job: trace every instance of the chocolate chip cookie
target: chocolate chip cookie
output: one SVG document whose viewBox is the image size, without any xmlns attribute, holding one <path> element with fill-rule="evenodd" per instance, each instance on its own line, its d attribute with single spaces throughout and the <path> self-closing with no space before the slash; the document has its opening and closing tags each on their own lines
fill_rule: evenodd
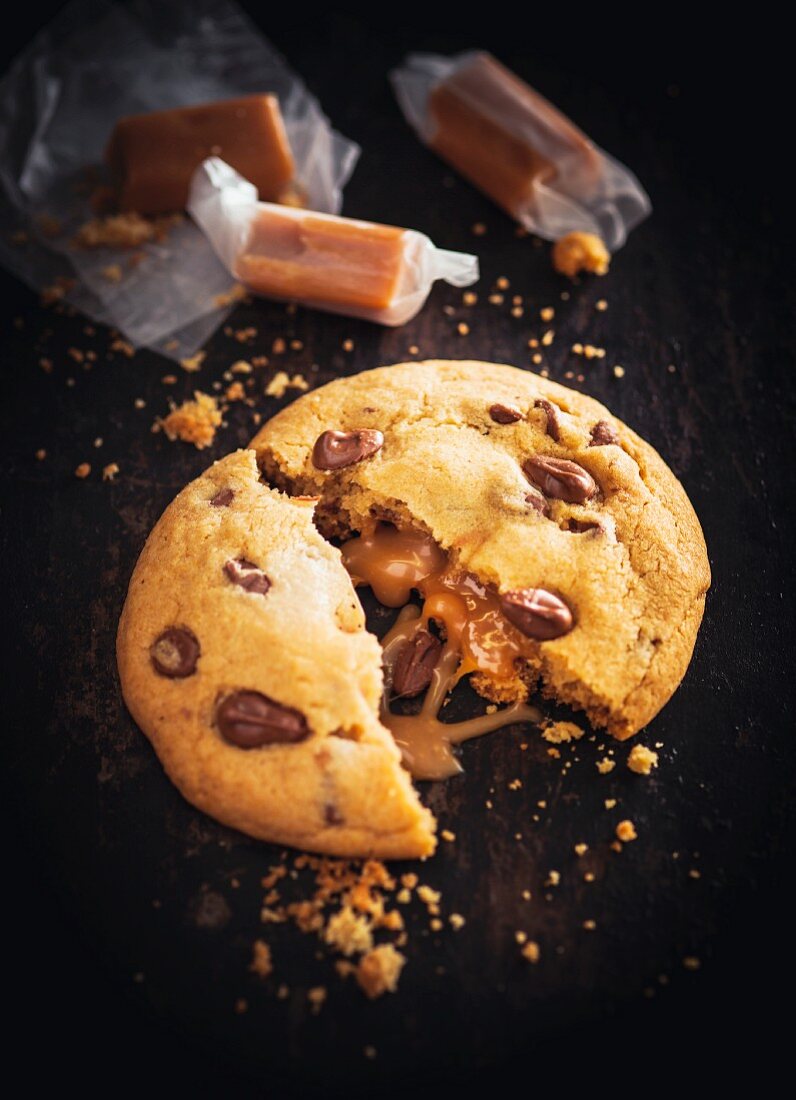
<svg viewBox="0 0 796 1100">
<path fill-rule="evenodd" d="M 415 578 L 414 588 L 432 582 L 439 611 L 421 614 L 417 629 L 436 623 L 445 639 L 458 615 L 462 660 L 455 675 L 470 672 L 473 686 L 491 701 L 516 703 L 535 690 L 585 711 L 592 723 L 623 740 L 652 719 L 680 683 L 691 657 L 711 577 L 703 534 L 685 491 L 654 449 L 592 399 L 524 370 L 480 362 L 429 361 L 376 369 L 336 381 L 302 397 L 267 423 L 252 442 L 265 478 L 291 495 L 317 495 L 316 522 L 325 537 L 371 539 L 376 549 L 396 531 L 424 534 L 446 559 Z M 423 635 L 406 639 L 416 657 L 412 678 L 426 677 L 435 649 Z M 385 570 L 368 579 L 361 564 L 359 580 L 377 585 Z M 398 672 L 406 680 L 406 651 Z"/>
<path fill-rule="evenodd" d="M 381 650 L 375 638 L 366 632 L 361 607 L 337 550 L 321 537 L 313 523 L 314 500 L 291 499 L 261 482 L 253 451 L 241 451 L 222 459 L 180 493 L 152 531 L 133 574 L 118 633 L 117 654 L 123 693 L 131 713 L 152 742 L 169 776 L 189 801 L 219 820 L 258 838 L 343 856 L 419 857 L 434 850 L 434 820 L 418 799 L 393 738 L 378 718 L 382 687 Z"/>
</svg>

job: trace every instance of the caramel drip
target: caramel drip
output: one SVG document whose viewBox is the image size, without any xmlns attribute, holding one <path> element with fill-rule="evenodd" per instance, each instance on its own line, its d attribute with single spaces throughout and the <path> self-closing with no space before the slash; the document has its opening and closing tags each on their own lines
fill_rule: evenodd
<svg viewBox="0 0 796 1100">
<path fill-rule="evenodd" d="M 407 767 L 417 779 L 444 779 L 463 771 L 451 746 L 519 721 L 539 722 L 541 712 L 521 701 L 471 720 L 455 723 L 440 722 L 438 715 L 450 690 L 466 674 L 480 669 L 497 678 L 510 679 L 514 673 L 514 661 L 528 651 L 526 639 L 501 615 L 497 594 L 479 583 L 475 577 L 449 569 L 446 553 L 428 536 L 418 532 L 401 532 L 387 525 L 379 525 L 373 532 L 348 541 L 342 548 L 343 560 L 356 584 L 369 584 L 378 600 L 388 606 L 403 607 L 394 625 L 382 641 L 385 682 L 381 719 L 392 733 Z M 402 648 L 432 619 L 445 623 L 446 642 L 418 715 L 394 715 L 389 708 L 393 669 Z M 425 598 L 422 610 L 406 604 L 414 588 Z"/>
</svg>

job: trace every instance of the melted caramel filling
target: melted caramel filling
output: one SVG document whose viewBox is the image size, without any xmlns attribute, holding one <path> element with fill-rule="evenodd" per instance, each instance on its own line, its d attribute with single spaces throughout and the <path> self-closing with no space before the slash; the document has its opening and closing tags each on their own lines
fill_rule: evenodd
<svg viewBox="0 0 796 1100">
<path fill-rule="evenodd" d="M 417 779 L 443 779 L 462 771 L 451 746 L 517 721 L 539 721 L 539 711 L 520 702 L 463 723 L 441 723 L 437 717 L 447 695 L 463 675 L 480 670 L 495 678 L 508 680 L 514 677 L 516 660 L 530 653 L 529 641 L 503 617 L 496 592 L 480 584 L 474 576 L 451 569 L 446 555 L 430 536 L 414 531 L 400 531 L 388 524 L 379 524 L 373 531 L 348 540 L 342 547 L 343 561 L 355 584 L 369 584 L 378 600 L 387 606 L 405 608 L 383 642 L 386 683 L 382 717 L 403 753 L 405 764 Z M 401 651 L 418 629 L 426 628 L 430 619 L 444 624 L 446 641 L 419 715 L 406 716 L 392 715 L 388 703 L 394 666 Z M 406 606 L 414 589 L 423 597 L 422 610 Z"/>
</svg>

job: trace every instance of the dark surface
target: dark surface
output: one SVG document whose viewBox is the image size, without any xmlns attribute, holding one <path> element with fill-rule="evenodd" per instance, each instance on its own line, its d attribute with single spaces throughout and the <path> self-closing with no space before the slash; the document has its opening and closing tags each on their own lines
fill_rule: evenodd
<svg viewBox="0 0 796 1100">
<path fill-rule="evenodd" d="M 787 231 L 774 195 L 729 139 L 749 131 L 756 110 L 697 38 L 675 51 L 672 27 L 656 29 L 652 50 L 628 56 L 609 32 L 519 40 L 497 26 L 477 32 L 428 18 L 382 34 L 355 15 L 323 15 L 306 35 L 292 13 L 280 12 L 268 31 L 320 98 L 336 126 L 363 145 L 363 157 L 346 192 L 345 212 L 423 229 L 442 247 L 477 250 L 483 266 L 479 305 L 463 310 L 459 292 L 438 285 L 420 317 L 398 331 L 256 301 L 234 313 L 233 327 L 257 326 L 259 336 L 244 347 L 219 332 L 198 375 L 188 375 L 152 354 L 107 356 L 107 333 L 85 336 L 83 320 L 47 312 L 5 275 L 3 529 L 6 542 L 6 906 L 15 926 L 6 943 L 14 979 L 9 998 L 26 1032 L 44 1036 L 50 1056 L 27 1067 L 33 1077 L 124 1087 L 151 1083 L 211 1095 L 338 1093 L 347 1080 L 355 1093 L 415 1091 L 486 1075 L 493 1088 L 517 1058 L 530 1087 L 554 1078 L 615 1084 L 649 1057 L 646 1076 L 773 1064 L 782 1049 L 782 1026 L 767 999 L 788 987 L 790 922 L 780 891 L 793 866 L 793 478 L 794 364 Z M 551 376 L 597 397 L 659 449 L 686 487 L 705 530 L 715 579 L 693 661 L 681 689 L 641 739 L 664 744 L 659 771 L 643 780 L 620 764 L 610 776 L 597 775 L 598 744 L 582 743 L 566 776 L 535 733 L 522 753 L 516 733 L 500 733 L 464 748 L 465 776 L 423 789 L 429 806 L 456 835 L 422 871 L 422 879 L 443 890 L 445 912 L 463 912 L 466 928 L 428 936 L 422 908 L 411 909 L 409 960 L 398 994 L 372 1004 L 336 978 L 310 938 L 281 927 L 271 934 L 277 974 L 262 986 L 247 971 L 251 941 L 261 933 L 259 878 L 279 853 L 220 827 L 181 801 L 121 703 L 114 664 L 114 632 L 132 567 L 151 525 L 181 486 L 254 432 L 250 410 L 234 406 L 212 449 L 204 452 L 149 432 L 153 419 L 196 387 L 208 390 L 236 358 L 268 353 L 277 335 L 304 342 L 284 363 L 315 382 L 405 358 L 411 344 L 425 357 L 467 357 L 531 365 L 527 339 L 544 331 L 537 310 L 554 305 L 556 340 L 545 358 Z M 616 258 L 609 276 L 570 287 L 551 272 L 547 248 L 516 238 L 510 221 L 418 144 L 393 103 L 384 73 L 410 48 L 454 50 L 486 44 L 572 115 L 599 143 L 633 167 L 650 192 L 655 211 Z M 619 816 L 634 819 L 640 838 L 617 856 L 607 847 Z M 516 928 L 539 940 L 544 955 L 535 969 L 519 959 Z M 269 368 L 255 375 L 256 410 L 268 417 L 286 402 L 261 397 Z M 575 340 L 605 346 L 607 357 L 588 363 L 568 353 Z M 318 1017 L 307 1011 L 306 990 L 328 984 L 329 1001 Z M 486 296 L 499 275 L 511 280 L 506 306 L 488 305 Z M 67 348 L 96 348 L 99 361 L 88 372 L 68 357 Z M 98 470 L 112 460 L 122 467 L 117 482 L 103 485 Z M 508 296 L 524 296 L 525 317 L 511 318 Z M 563 874 L 556 891 L 542 886 L 551 867 Z M 94 466 L 86 482 L 72 476 L 83 460 Z M 274 997 L 281 980 L 292 987 L 287 1002 Z M 37 366 L 42 354 L 55 362 L 51 376 Z M 572 852 L 579 840 L 591 845 L 583 861 Z M 763 148 L 769 135 L 758 116 L 756 137 Z M 250 1002 L 245 1016 L 232 1011 L 239 996 Z M 683 968 L 687 955 L 702 961 L 696 973 Z"/>
</svg>

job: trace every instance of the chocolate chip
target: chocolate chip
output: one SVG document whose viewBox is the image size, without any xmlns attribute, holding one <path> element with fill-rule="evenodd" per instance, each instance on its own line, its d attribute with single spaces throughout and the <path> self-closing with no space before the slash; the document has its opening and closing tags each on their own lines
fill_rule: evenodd
<svg viewBox="0 0 796 1100">
<path fill-rule="evenodd" d="M 558 597 L 543 589 L 535 588 L 528 588 L 506 592 L 500 596 L 501 609 L 506 618 L 519 630 L 528 637 L 540 641 L 551 640 L 567 633 L 573 628 L 573 616 L 568 606 Z"/>
<path fill-rule="evenodd" d="M 271 586 L 271 582 L 262 570 L 253 563 L 244 558 L 228 560 L 224 566 L 224 570 L 229 579 L 235 584 L 241 587 L 248 592 L 265 596 Z"/>
<path fill-rule="evenodd" d="M 540 398 L 535 401 L 534 406 L 543 410 L 546 417 L 546 433 L 556 442 L 560 442 L 560 427 L 558 417 L 558 408 L 546 399 Z"/>
<path fill-rule="evenodd" d="M 493 404 L 489 409 L 490 418 L 495 422 L 501 424 L 506 424 L 513 423 L 522 419 L 522 414 L 520 410 L 515 407 L 502 404 Z"/>
<path fill-rule="evenodd" d="M 150 656 L 154 669 L 161 675 L 168 678 L 182 679 L 191 676 L 195 671 L 200 652 L 200 646 L 196 637 L 189 629 L 182 627 L 170 627 L 161 633 L 150 646 Z"/>
<path fill-rule="evenodd" d="M 354 464 L 377 453 L 384 444 L 384 437 L 381 431 L 370 429 L 359 429 L 347 432 L 329 430 L 322 433 L 317 439 L 313 449 L 312 460 L 315 467 L 322 470 L 334 470 Z"/>
<path fill-rule="evenodd" d="M 572 461 L 550 456 L 537 455 L 525 461 L 522 468 L 528 478 L 548 496 L 568 502 L 582 504 L 597 493 L 597 485 L 591 476 L 583 467 Z"/>
<path fill-rule="evenodd" d="M 549 515 L 549 504 L 542 493 L 536 489 L 531 489 L 533 490 L 525 495 L 525 502 L 542 515 Z"/>
<path fill-rule="evenodd" d="M 300 742 L 310 735 L 310 731 L 305 718 L 299 711 L 276 702 L 260 692 L 245 690 L 232 693 L 219 702 L 216 709 L 216 720 L 220 731 L 225 740 L 238 747 L 248 749 L 270 744 Z"/>
<path fill-rule="evenodd" d="M 344 819 L 343 817 L 335 805 L 331 803 L 326 803 L 324 806 L 324 821 L 329 826 L 339 826 L 344 824 Z"/>
<path fill-rule="evenodd" d="M 442 649 L 442 643 L 426 629 L 420 629 L 414 635 L 402 648 L 393 670 L 393 687 L 396 697 L 410 697 L 417 696 L 429 686 Z"/>
<path fill-rule="evenodd" d="M 596 521 L 582 521 L 569 517 L 562 526 L 563 529 L 573 533 L 586 533 L 592 531 L 602 531 L 603 529 L 600 523 Z"/>
<path fill-rule="evenodd" d="M 209 503 L 213 506 L 218 507 L 225 507 L 230 505 L 234 497 L 235 493 L 231 488 L 226 487 L 221 489 L 211 498 Z"/>
<path fill-rule="evenodd" d="M 619 437 L 614 427 L 607 420 L 600 420 L 591 428 L 591 442 L 588 446 L 599 446 L 615 444 L 619 444 Z"/>
</svg>

